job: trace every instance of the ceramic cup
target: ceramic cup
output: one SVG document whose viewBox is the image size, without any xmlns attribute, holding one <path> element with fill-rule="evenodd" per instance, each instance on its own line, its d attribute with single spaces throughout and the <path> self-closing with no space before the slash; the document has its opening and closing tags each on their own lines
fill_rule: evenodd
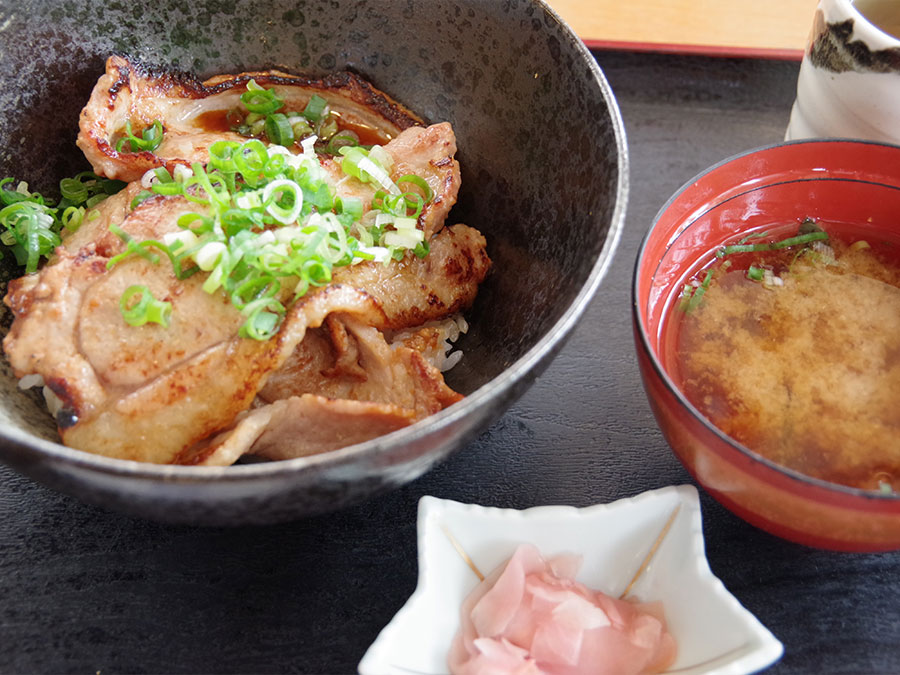
<svg viewBox="0 0 900 675">
<path fill-rule="evenodd" d="M 812 29 L 799 73 L 797 94 L 786 135 L 786 140 L 821 137 L 855 138 L 900 144 L 900 44 L 900 3 L 896 0 L 819 0 Z"/>
</svg>

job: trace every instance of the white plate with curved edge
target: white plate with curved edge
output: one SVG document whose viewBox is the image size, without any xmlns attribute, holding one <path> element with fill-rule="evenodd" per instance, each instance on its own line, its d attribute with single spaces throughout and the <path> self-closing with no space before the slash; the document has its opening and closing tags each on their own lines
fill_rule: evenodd
<svg viewBox="0 0 900 675">
<path fill-rule="evenodd" d="M 563 553 L 579 553 L 585 559 L 576 580 L 615 597 L 624 591 L 647 557 L 673 513 L 678 510 L 650 562 L 629 593 L 631 599 L 662 602 L 669 628 L 678 645 L 678 655 L 667 673 L 733 675 L 756 672 L 773 664 L 783 654 L 783 646 L 725 587 L 712 573 L 706 561 L 698 495 L 695 487 L 686 485 L 649 491 L 631 498 L 580 509 L 568 506 L 544 506 L 521 510 L 492 508 L 423 496 L 418 505 L 418 584 L 414 593 L 369 648 L 358 666 L 360 675 L 447 675 L 446 657 L 459 624 L 459 609 L 464 599 L 479 581 L 448 537 L 447 531 L 484 575 L 508 559 L 520 543 L 533 543 L 546 558 Z"/>
</svg>

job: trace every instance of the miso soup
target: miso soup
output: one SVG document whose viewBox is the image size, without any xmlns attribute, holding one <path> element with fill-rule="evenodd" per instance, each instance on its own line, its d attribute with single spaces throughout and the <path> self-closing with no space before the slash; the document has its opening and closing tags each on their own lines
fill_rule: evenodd
<svg viewBox="0 0 900 675">
<path fill-rule="evenodd" d="M 718 428 L 743 445 L 773 461 L 812 477 L 859 488 L 886 491 L 900 490 L 900 246 L 848 225 L 806 222 L 792 232 L 758 233 L 718 252 L 718 256 L 690 282 L 668 317 L 664 335 L 666 367 L 689 400 Z"/>
</svg>

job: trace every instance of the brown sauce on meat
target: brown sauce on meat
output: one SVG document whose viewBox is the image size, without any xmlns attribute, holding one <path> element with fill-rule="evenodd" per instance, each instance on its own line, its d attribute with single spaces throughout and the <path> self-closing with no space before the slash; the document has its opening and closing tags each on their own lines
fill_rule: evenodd
<svg viewBox="0 0 900 675">
<path fill-rule="evenodd" d="M 194 122 L 195 126 L 205 131 L 214 132 L 227 132 L 231 131 L 233 127 L 243 122 L 240 116 L 236 115 L 230 110 L 211 110 L 199 114 L 195 117 Z"/>
<path fill-rule="evenodd" d="M 243 122 L 240 115 L 231 110 L 210 110 L 197 115 L 194 122 L 195 126 L 205 131 L 214 132 L 231 132 L 235 127 Z M 332 112 L 338 123 L 338 129 L 353 131 L 359 137 L 361 145 L 383 145 L 391 140 L 390 134 L 384 133 L 379 130 L 367 125 L 354 123 L 343 119 L 339 113 Z"/>
</svg>

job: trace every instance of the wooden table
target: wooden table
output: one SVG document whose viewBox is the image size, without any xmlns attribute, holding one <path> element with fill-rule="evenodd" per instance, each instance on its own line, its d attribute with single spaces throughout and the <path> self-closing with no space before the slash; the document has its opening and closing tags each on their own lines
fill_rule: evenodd
<svg viewBox="0 0 900 675">
<path fill-rule="evenodd" d="M 550 4 L 592 48 L 625 48 L 636 50 L 751 56 L 800 60 L 811 25 L 817 0 L 659 0 L 547 0 Z"/>
<path fill-rule="evenodd" d="M 630 317 L 631 274 L 638 245 L 658 209 L 674 191 L 704 168 L 732 154 L 781 139 L 787 122 L 799 65 L 794 62 L 606 52 L 596 54 L 619 99 L 630 143 L 631 195 L 625 231 L 609 273 L 574 334 L 553 363 L 518 403 L 478 439 L 411 485 L 342 512 L 278 526 L 232 529 L 205 529 L 159 525 L 91 507 L 52 492 L 0 467 L 0 671 L 7 673 L 348 673 L 416 585 L 415 505 L 422 494 L 517 509 L 542 504 L 589 505 L 691 480 L 662 439 L 642 391 L 633 350 Z M 900 672 L 900 554 L 850 555 L 814 550 L 782 541 L 751 527 L 702 494 L 705 541 L 711 568 L 731 592 L 784 643 L 785 653 L 772 674 Z"/>
</svg>

